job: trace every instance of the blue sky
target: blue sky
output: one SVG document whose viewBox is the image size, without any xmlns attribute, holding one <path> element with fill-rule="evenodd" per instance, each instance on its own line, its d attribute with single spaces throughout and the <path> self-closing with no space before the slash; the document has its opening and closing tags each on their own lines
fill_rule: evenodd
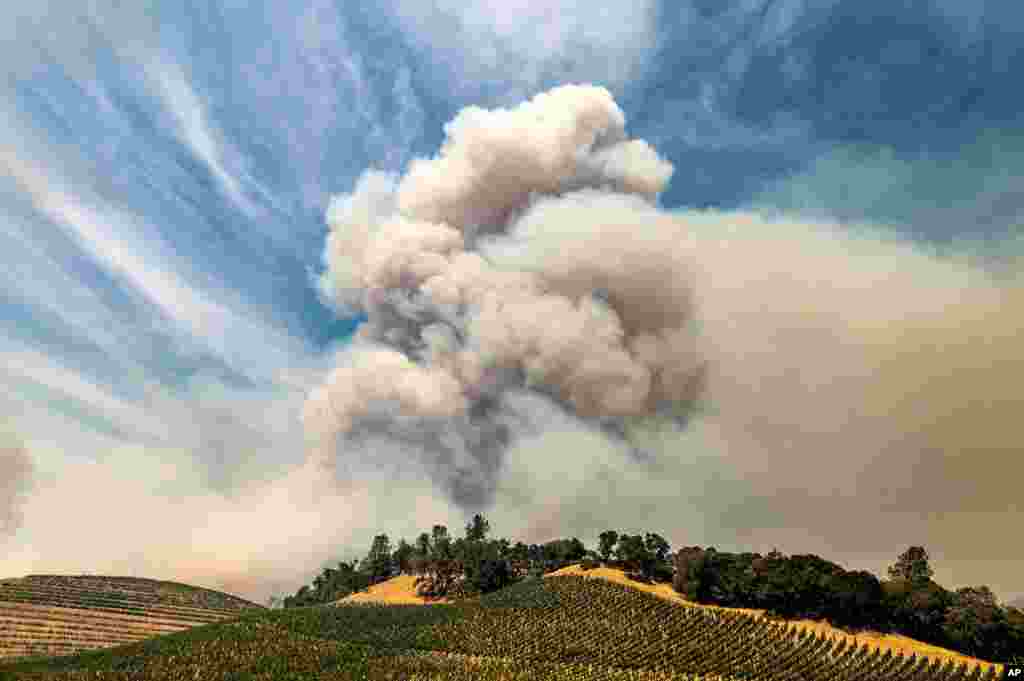
<svg viewBox="0 0 1024 681">
<path fill-rule="evenodd" d="M 97 570 L 185 578 L 258 596 L 294 588 L 321 562 L 339 557 L 378 527 L 409 535 L 439 519 L 459 525 L 462 509 L 393 459 L 366 465 L 360 505 L 336 497 L 279 519 L 275 551 L 247 549 L 246 517 L 263 518 L 241 499 L 272 494 L 255 488 L 306 459 L 299 410 L 359 320 L 339 318 L 318 295 L 330 197 L 351 191 L 365 168 L 401 172 L 411 159 L 437 154 L 447 123 L 465 106 L 509 106 L 562 83 L 589 82 L 608 88 L 626 115 L 628 134 L 651 143 L 676 169 L 659 203 L 667 211 L 748 209 L 846 225 L 867 224 L 886 238 L 909 238 L 922 250 L 960 249 L 994 260 L 1012 255 L 1024 211 L 1022 93 L 1024 10 L 1016 1 L 791 0 L 594 3 L 582 0 L 301 2 L 91 3 L 84 7 L 44 0 L 15 9 L 4 27 L 0 115 L 0 347 L 11 484 L 0 486 L 10 559 L 0 559 L 0 573 Z M 61 543 L 77 504 L 90 505 L 90 491 L 138 505 L 140 518 L 90 547 Z M 947 561 L 936 569 L 950 583 L 987 581 L 1010 596 L 1024 587 L 1010 580 L 1008 549 L 979 556 L 952 544 L 932 549 Z M 697 510 L 688 522 L 702 543 L 735 546 L 801 536 L 797 528 L 773 535 L 748 534 L 749 514 L 718 523 Z M 811 549 L 874 569 L 906 547 L 897 541 L 851 548 L 821 528 L 807 530 Z M 428 521 L 400 520 L 369 502 L 405 476 Z M 701 453 L 699 474 L 713 481 L 741 475 Z M 117 527 L 118 506 L 103 502 L 89 516 L 92 528 L 106 517 Z M 553 536 L 578 526 L 550 527 Z M 285 500 L 295 489 L 273 488 Z"/>
</svg>

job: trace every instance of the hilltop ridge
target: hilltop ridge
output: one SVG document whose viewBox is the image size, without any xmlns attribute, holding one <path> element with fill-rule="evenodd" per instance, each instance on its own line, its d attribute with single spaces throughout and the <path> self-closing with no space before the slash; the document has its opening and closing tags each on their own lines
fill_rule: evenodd
<svg viewBox="0 0 1024 681">
<path fill-rule="evenodd" d="M 1013 663 L 1024 656 L 1024 612 L 1001 606 L 989 586 L 979 585 L 948 589 L 934 580 L 927 549 L 911 544 L 880 577 L 866 570 L 851 570 L 817 555 L 805 553 L 784 554 L 776 548 L 767 553 L 720 551 L 714 547 L 684 546 L 674 551 L 666 539 L 655 532 L 628 533 L 610 529 L 599 534 L 596 551 L 575 537 L 554 539 L 541 544 L 529 544 L 506 537 L 490 537 L 490 523 L 479 513 L 465 526 L 465 536 L 454 538 L 445 525 L 435 525 L 409 543 L 404 537 L 393 546 L 387 534 L 376 534 L 365 558 L 322 568 L 313 581 L 282 601 L 285 608 L 334 603 L 356 593 L 355 600 L 374 600 L 367 589 L 401 574 L 414 576 L 415 594 L 406 594 L 409 603 L 484 594 L 579 563 L 586 568 L 619 568 L 664 595 L 690 603 L 756 611 L 790 621 L 813 621 L 818 629 L 830 627 L 851 631 L 884 632 L 877 637 L 895 643 L 911 639 L 934 650 L 953 650 L 968 658 Z"/>
<path fill-rule="evenodd" d="M 119 645 L 235 617 L 246 611 L 262 609 L 261 606 L 234 595 L 182 583 L 135 577 L 91 575 L 29 575 L 25 577 L 0 579 L 0 653 L 0 657 L 65 654 Z"/>
</svg>

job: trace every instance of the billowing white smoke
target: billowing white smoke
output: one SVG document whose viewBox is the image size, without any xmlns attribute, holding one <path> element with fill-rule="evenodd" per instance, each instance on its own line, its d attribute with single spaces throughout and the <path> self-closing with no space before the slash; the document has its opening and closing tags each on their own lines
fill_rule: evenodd
<svg viewBox="0 0 1024 681">
<path fill-rule="evenodd" d="M 693 401 L 700 368 L 689 323 L 688 282 L 679 278 L 682 262 L 653 241 L 630 239 L 636 221 L 672 222 L 653 205 L 673 170 L 647 143 L 625 137 L 625 117 L 606 89 L 590 86 L 563 86 L 512 109 L 465 108 L 446 128 L 448 139 L 436 159 L 414 161 L 401 179 L 370 171 L 362 176 L 352 194 L 333 202 L 321 291 L 343 314 L 363 310 L 369 318 L 345 364 L 336 368 L 306 404 L 306 423 L 318 439 L 319 465 L 332 465 L 334 438 L 362 425 L 386 403 L 396 405 L 401 418 L 442 419 L 459 434 L 452 445 L 483 466 L 482 448 L 493 450 L 500 392 L 523 385 L 541 388 L 582 416 L 607 420 L 649 413 L 665 401 Z M 530 263 L 498 267 L 490 255 L 514 259 L 517 241 L 530 239 L 552 221 L 572 232 L 573 247 L 552 255 L 541 272 L 529 270 Z M 580 222 L 580 208 L 596 204 L 602 209 L 602 225 Z"/>
<path fill-rule="evenodd" d="M 739 211 L 663 211 L 655 204 L 673 169 L 643 142 L 626 138 L 623 113 L 602 88 L 571 86 L 554 89 L 512 110 L 465 109 L 447 128 L 448 138 L 436 159 L 416 161 L 401 178 L 369 172 L 331 206 L 322 293 L 344 314 L 363 310 L 370 319 L 305 406 L 305 424 L 318 443 L 309 461 L 356 485 L 362 457 L 406 455 L 410 469 L 424 470 L 461 509 L 485 508 L 496 527 L 530 542 L 575 534 L 592 542 L 603 528 L 662 528 L 674 544 L 732 542 L 733 547 L 818 552 L 850 565 L 878 571 L 909 543 L 925 544 L 936 559 L 938 578 L 1016 589 L 1011 562 L 1024 560 L 1020 547 L 992 537 L 1010 537 L 1021 524 L 1019 492 L 1023 461 L 1018 425 L 1024 385 L 1024 289 L 1019 276 L 997 276 L 976 257 L 952 257 L 864 226 L 775 218 Z"/>
</svg>

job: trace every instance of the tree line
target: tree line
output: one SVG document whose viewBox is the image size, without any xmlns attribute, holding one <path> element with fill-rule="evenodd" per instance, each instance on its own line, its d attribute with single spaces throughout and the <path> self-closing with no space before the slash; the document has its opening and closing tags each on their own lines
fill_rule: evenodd
<svg viewBox="0 0 1024 681">
<path fill-rule="evenodd" d="M 490 524 L 483 515 L 477 513 L 466 526 L 463 537 L 453 538 L 445 525 L 433 525 L 431 532 L 423 532 L 411 543 L 403 538 L 393 545 L 387 533 L 376 535 L 367 554 L 359 561 L 340 561 L 335 568 L 325 567 L 311 585 L 303 585 L 295 595 L 284 597 L 284 608 L 330 603 L 399 574 L 417 575 L 417 592 L 428 599 L 491 592 L 524 578 L 536 577 L 572 564 L 581 563 L 588 568 L 604 563 L 619 566 L 636 573 L 638 578 L 670 581 L 672 576 L 669 542 L 656 533 L 631 535 L 611 530 L 601 533 L 598 551 L 590 551 L 577 537 L 556 539 L 542 544 L 513 543 L 507 538 L 490 538 Z"/>
<path fill-rule="evenodd" d="M 465 526 L 463 536 L 454 539 L 445 525 L 436 525 L 410 543 L 403 538 L 393 546 L 387 534 L 375 535 L 367 555 L 359 561 L 339 562 L 336 568 L 325 568 L 313 581 L 282 601 L 285 608 L 330 603 L 399 574 L 415 575 L 417 592 L 427 598 L 457 598 L 495 591 L 523 579 L 530 579 L 578 562 L 585 570 L 605 565 L 623 569 L 636 580 L 672 583 L 675 590 L 693 602 L 762 609 L 774 617 L 826 620 L 839 627 L 899 633 L 987 660 L 1008 661 L 1024 656 L 1024 610 L 1000 605 L 988 586 L 965 587 L 952 592 L 933 581 L 927 551 L 918 545 L 908 548 L 889 569 L 886 581 L 866 571 L 851 571 L 813 554 L 785 555 L 776 550 L 767 554 L 718 552 L 715 548 L 685 547 L 672 554 L 670 544 L 658 533 L 629 534 L 607 529 L 599 535 L 596 550 L 590 550 L 577 537 L 556 539 L 539 545 L 490 537 L 490 523 L 479 513 Z"/>
<path fill-rule="evenodd" d="M 727 606 L 763 609 L 780 618 L 825 620 L 847 629 L 868 629 L 901 634 L 986 660 L 1009 661 L 1024 654 L 1024 612 L 1016 608 L 1001 606 L 988 586 L 966 587 L 950 592 L 934 581 L 927 551 L 922 546 L 910 546 L 888 570 L 888 580 L 881 580 L 867 571 L 850 571 L 812 554 L 787 556 L 775 551 L 768 554 L 719 552 L 713 548 L 685 547 L 675 555 L 674 589 L 693 601 Z"/>
</svg>

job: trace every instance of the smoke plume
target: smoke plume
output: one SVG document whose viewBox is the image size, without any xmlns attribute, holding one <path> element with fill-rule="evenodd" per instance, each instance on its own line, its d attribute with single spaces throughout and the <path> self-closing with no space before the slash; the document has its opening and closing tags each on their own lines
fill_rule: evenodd
<svg viewBox="0 0 1024 681">
<path fill-rule="evenodd" d="M 657 202 L 674 169 L 645 142 L 627 137 L 623 113 L 603 87 L 559 86 L 511 109 L 465 108 L 446 128 L 447 137 L 436 158 L 415 160 L 400 177 L 368 170 L 329 210 L 321 293 L 341 314 L 364 312 L 369 319 L 305 406 L 304 423 L 315 444 L 309 462 L 341 480 L 354 442 L 397 441 L 463 508 L 483 507 L 535 538 L 573 533 L 592 538 L 605 527 L 646 527 L 655 516 L 675 541 L 719 542 L 724 532 L 744 547 L 815 551 L 876 571 L 908 543 L 925 542 L 956 578 L 1009 584 L 1012 574 L 996 567 L 1023 558 L 1022 549 L 990 538 L 1011 535 L 1020 520 L 1021 445 L 1014 415 L 1021 412 L 1024 365 L 1017 338 L 1024 337 L 1024 290 L 1019 279 L 972 259 L 935 251 L 864 226 L 831 224 L 739 211 L 664 211 Z M 985 576 L 963 567 L 990 558 Z"/>
<path fill-rule="evenodd" d="M 507 431 L 500 396 L 508 390 L 526 387 L 542 389 L 581 417 L 609 421 L 649 413 L 665 402 L 693 400 L 700 368 L 687 327 L 689 288 L 684 281 L 667 285 L 664 300 L 651 300 L 649 286 L 675 281 L 684 263 L 644 242 L 624 247 L 622 238 L 636 221 L 667 221 L 653 205 L 673 170 L 648 144 L 625 137 L 625 116 L 603 87 L 566 86 L 542 94 L 514 109 L 464 109 L 447 127 L 448 138 L 437 159 L 413 161 L 401 179 L 370 172 L 361 177 L 353 194 L 331 205 L 322 290 L 340 311 L 364 311 L 369 318 L 348 363 L 335 369 L 306 405 L 306 422 L 321 446 L 317 463 L 330 467 L 333 456 L 329 445 L 339 434 L 349 433 L 386 403 L 395 405 L 395 413 L 445 426 L 439 447 L 455 455 L 462 469 L 476 470 L 484 488 L 492 481 L 484 472 L 494 468 L 495 440 Z M 547 224 L 563 222 L 570 231 L 579 213 L 597 202 L 606 208 L 605 225 L 580 230 L 576 244 L 540 271 L 495 265 L 487 254 L 504 246 L 503 234 L 525 243 Z M 485 488 L 472 496 L 486 499 Z"/>
</svg>

